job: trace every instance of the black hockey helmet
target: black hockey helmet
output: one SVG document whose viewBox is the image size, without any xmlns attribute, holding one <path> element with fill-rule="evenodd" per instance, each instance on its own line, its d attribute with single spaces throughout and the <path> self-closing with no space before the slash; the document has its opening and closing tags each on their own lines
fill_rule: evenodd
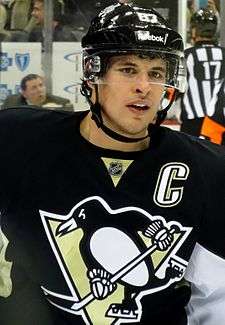
<svg viewBox="0 0 225 325">
<path fill-rule="evenodd" d="M 153 9 L 142 8 L 137 6 L 125 3 L 126 4 L 118 4 L 107 7 L 103 10 L 93 19 L 90 27 L 87 33 L 82 39 L 84 76 L 88 79 L 93 79 L 104 73 L 104 58 L 106 57 L 134 52 L 148 55 L 160 54 L 167 58 L 169 63 L 169 73 L 167 82 L 173 87 L 183 91 L 183 83 L 181 83 L 183 68 L 183 41 L 181 36 L 175 31 L 170 28 L 166 20 L 157 12 Z"/>
<path fill-rule="evenodd" d="M 199 10 L 192 15 L 190 22 L 191 28 L 196 28 L 197 32 L 198 35 L 204 37 L 212 37 L 216 34 L 218 21 L 217 17 L 213 10 L 207 9 L 209 8 L 205 8 Z"/>
<path fill-rule="evenodd" d="M 186 79 L 186 73 L 184 61 L 183 44 L 182 37 L 175 31 L 170 28 L 166 20 L 157 12 L 153 9 L 143 8 L 127 3 L 122 4 L 118 3 L 107 7 L 98 14 L 92 21 L 89 29 L 86 35 L 82 38 L 84 79 L 81 89 L 82 94 L 85 95 L 89 102 L 92 113 L 92 117 L 100 128 L 111 137 L 120 141 L 129 142 L 139 141 L 142 139 L 130 139 L 120 135 L 109 129 L 104 125 L 101 114 L 101 106 L 98 102 L 98 84 L 104 75 L 110 57 L 121 55 L 132 54 L 143 56 L 147 56 L 151 58 L 159 57 L 166 61 L 167 69 L 166 81 L 162 84 L 165 86 L 165 94 L 161 101 L 162 105 L 161 110 L 158 112 L 157 125 L 165 118 L 167 112 L 176 96 L 177 91 L 183 92 Z M 87 81 L 92 81 L 96 88 L 97 96 L 97 103 L 93 104 L 90 99 L 91 95 L 91 91 Z M 168 100 L 166 89 L 173 90 L 173 94 L 172 99 Z"/>
<path fill-rule="evenodd" d="M 128 4 L 117 4 L 108 7 L 103 10 L 93 19 L 87 34 L 82 38 L 82 47 L 87 49 L 90 52 L 95 52 L 103 49 L 105 50 L 118 49 L 116 50 L 139 48 L 148 50 L 152 48 L 156 48 L 165 50 L 166 49 L 174 51 L 183 51 L 183 44 L 181 36 L 170 28 L 169 29 L 168 24 L 165 19 L 161 16 L 153 9 L 142 8 Z"/>
</svg>

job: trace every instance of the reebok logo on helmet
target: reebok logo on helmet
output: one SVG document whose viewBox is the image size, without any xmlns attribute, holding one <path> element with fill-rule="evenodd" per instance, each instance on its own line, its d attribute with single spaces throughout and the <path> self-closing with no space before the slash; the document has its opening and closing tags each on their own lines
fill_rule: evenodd
<svg viewBox="0 0 225 325">
<path fill-rule="evenodd" d="M 151 34 L 149 31 L 137 31 L 136 34 L 137 39 L 140 41 L 147 41 L 145 40 L 157 42 L 161 43 L 166 44 L 167 38 L 168 38 L 168 34 L 167 32 L 164 36 Z"/>
</svg>

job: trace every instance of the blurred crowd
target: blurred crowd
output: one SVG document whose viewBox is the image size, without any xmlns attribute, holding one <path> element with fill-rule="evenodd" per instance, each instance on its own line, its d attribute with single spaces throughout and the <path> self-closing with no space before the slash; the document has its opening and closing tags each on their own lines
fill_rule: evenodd
<svg viewBox="0 0 225 325">
<path fill-rule="evenodd" d="M 45 11 L 44 0 L 0 0 L 0 41 L 40 41 L 44 22 Z M 53 41 L 80 41 L 87 28 L 90 20 L 103 5 L 100 1 L 92 1 L 58 0 L 53 0 Z M 104 0 L 104 6 L 106 2 L 111 3 L 116 1 L 112 1 Z"/>
<path fill-rule="evenodd" d="M 132 1 L 128 0 L 103 0 L 105 1 L 89 0 L 82 1 L 80 0 L 53 0 L 53 41 L 80 41 L 86 31 L 91 19 L 105 6 L 119 2 L 130 2 L 139 4 L 139 5 L 148 7 L 157 4 L 157 1 L 142 0 L 136 0 Z M 0 0 L 0 41 L 42 41 L 43 36 L 44 12 L 44 0 Z M 198 8 L 196 8 L 196 1 L 192 0 L 187 0 L 187 42 L 190 43 L 190 19 L 192 15 Z M 219 21 L 220 0 L 209 0 L 207 1 L 199 0 L 199 5 L 206 6 L 215 12 Z"/>
</svg>

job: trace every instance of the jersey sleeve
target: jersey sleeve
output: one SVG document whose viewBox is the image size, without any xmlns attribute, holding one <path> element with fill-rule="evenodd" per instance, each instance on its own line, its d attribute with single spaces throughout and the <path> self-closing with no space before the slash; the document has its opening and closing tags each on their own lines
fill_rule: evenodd
<svg viewBox="0 0 225 325">
<path fill-rule="evenodd" d="M 225 317 L 225 222 L 225 147 L 219 146 L 200 140 L 201 146 L 196 148 L 201 152 L 197 163 L 201 165 L 200 170 L 202 186 L 202 193 L 198 193 L 200 197 L 204 196 L 204 208 L 200 226 L 198 230 L 199 232 L 198 241 L 195 246 L 184 277 L 190 282 L 192 293 L 191 298 L 187 307 L 187 313 L 190 324 L 202 324 L 206 325 L 223 324 Z M 204 146 L 207 147 L 205 152 Z"/>
<path fill-rule="evenodd" d="M 20 215 L 12 212 L 13 208 L 16 212 L 16 202 L 20 199 L 23 192 L 21 189 L 26 186 L 26 180 L 33 171 L 35 175 L 37 165 L 34 164 L 39 156 L 45 142 L 47 140 L 50 146 L 54 141 L 55 132 L 48 141 L 48 136 L 52 118 L 49 118 L 52 114 L 60 119 L 62 114 L 43 110 L 27 109 L 8 109 L 0 112 L 0 213 L 0 291 L 0 323 L 6 325 L 17 325 L 46 324 L 50 325 L 59 324 L 65 325 L 63 319 L 59 318 L 57 310 L 48 303 L 41 288 L 41 283 L 33 276 L 27 249 L 22 243 L 18 229 L 20 225 L 18 221 Z M 25 245 L 29 246 L 28 241 Z"/>
<path fill-rule="evenodd" d="M 225 259 L 225 147 L 212 144 L 207 141 L 208 149 L 208 154 L 202 157 L 201 163 L 202 179 L 202 192 L 198 195 L 203 195 L 205 204 L 199 231 L 199 244 L 206 248 L 211 252 Z"/>
<path fill-rule="evenodd" d="M 38 166 L 34 166 L 35 159 L 40 153 L 39 146 L 42 147 L 47 140 L 52 119 L 52 115 L 56 116 L 60 119 L 61 117 L 59 113 L 49 110 L 38 109 L 28 108 L 21 108 L 7 109 L 0 111 L 0 210 L 6 208 L 8 203 L 9 198 L 14 197 L 19 191 L 20 185 L 23 180 L 26 171 L 29 167 L 34 169 Z"/>
<path fill-rule="evenodd" d="M 26 144 L 29 141 L 28 136 L 29 128 L 26 124 L 23 118 L 23 112 L 21 116 L 19 116 L 20 109 L 8 109 L 0 111 L 0 210 L 5 209 L 8 203 L 9 196 L 13 196 L 18 188 L 21 180 L 23 168 L 26 163 L 26 159 L 29 154 L 29 151 Z"/>
<path fill-rule="evenodd" d="M 12 273 L 16 279 L 13 283 L 10 295 L 6 297 L 1 296 L 0 292 L 0 314 L 1 324 L 7 325 L 11 325 L 15 324 L 20 325 L 43 324 L 53 325 L 57 323 L 53 320 L 56 316 L 53 310 L 49 309 L 49 305 L 42 292 L 40 286 L 32 281 L 29 275 L 22 267 L 14 262 L 13 264 Z M 0 267 L 2 267 L 2 263 L 0 263 Z M 0 282 L 2 279 L 0 276 Z"/>
<path fill-rule="evenodd" d="M 191 283 L 191 298 L 187 306 L 187 313 L 189 324 L 202 324 L 206 325 L 223 324 L 225 317 L 225 260 L 209 251 L 197 243 L 194 250 L 185 274 L 185 278 Z"/>
</svg>

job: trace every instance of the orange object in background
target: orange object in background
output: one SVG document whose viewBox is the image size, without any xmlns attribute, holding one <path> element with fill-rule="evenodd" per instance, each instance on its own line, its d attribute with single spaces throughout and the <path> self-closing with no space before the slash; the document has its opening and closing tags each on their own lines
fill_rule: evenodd
<svg viewBox="0 0 225 325">
<path fill-rule="evenodd" d="M 173 100 L 174 94 L 175 93 L 175 89 L 171 87 L 168 87 L 166 90 L 166 95 L 167 99 L 171 100 L 169 101 Z"/>
<path fill-rule="evenodd" d="M 222 144 L 223 136 L 225 132 L 225 126 L 222 125 L 214 121 L 208 117 L 205 117 L 202 124 L 200 135 L 204 136 L 210 140 L 210 141 L 215 143 L 218 144 Z"/>
</svg>

